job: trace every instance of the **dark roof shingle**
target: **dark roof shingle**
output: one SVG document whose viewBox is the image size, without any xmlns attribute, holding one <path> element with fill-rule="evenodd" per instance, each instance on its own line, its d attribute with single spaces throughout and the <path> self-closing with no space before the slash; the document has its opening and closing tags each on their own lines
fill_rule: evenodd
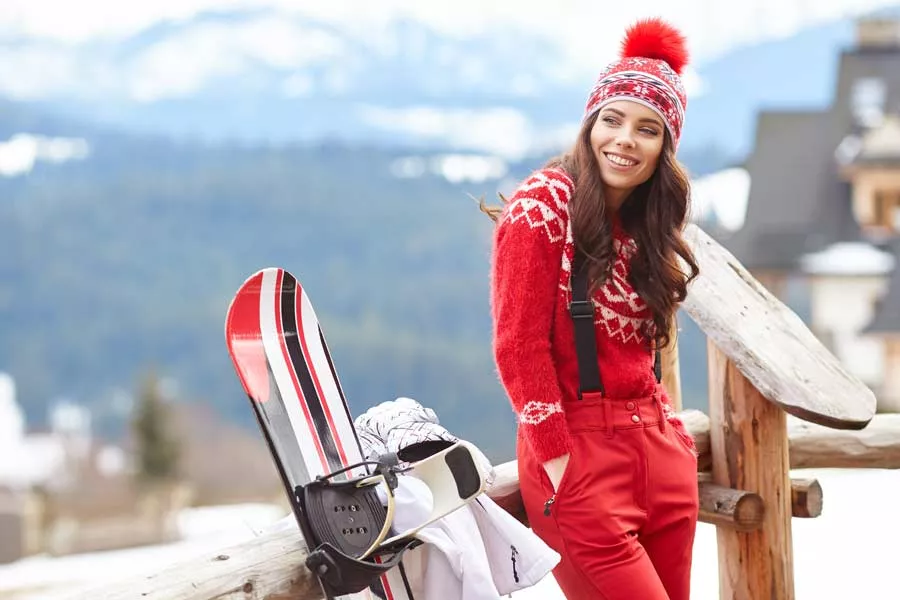
<svg viewBox="0 0 900 600">
<path fill-rule="evenodd" d="M 834 141 L 829 131 L 830 114 L 823 112 L 763 112 L 758 117 L 756 146 L 746 164 L 751 180 L 746 220 L 741 229 L 722 241 L 748 269 L 794 269 L 803 254 L 819 250 L 833 242 L 859 240 L 859 231 L 851 212 L 849 184 L 839 180 L 833 157 Z"/>
</svg>

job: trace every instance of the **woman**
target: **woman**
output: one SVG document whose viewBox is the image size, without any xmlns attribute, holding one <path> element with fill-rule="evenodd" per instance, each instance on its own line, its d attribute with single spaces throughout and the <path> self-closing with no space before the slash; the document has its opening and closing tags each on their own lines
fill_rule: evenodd
<svg viewBox="0 0 900 600">
<path fill-rule="evenodd" d="M 688 60 L 683 36 L 659 18 L 638 22 L 626 33 L 620 59 L 603 70 L 589 98 L 580 134 L 572 150 L 525 180 L 499 213 L 494 243 L 491 297 L 496 365 L 518 420 L 517 456 L 522 495 L 532 529 L 563 557 L 554 574 L 567 599 L 689 600 L 691 555 L 698 509 L 695 449 L 691 437 L 674 414 L 658 377 L 658 350 L 667 344 L 678 304 L 685 298 L 687 284 L 697 273 L 697 265 L 681 234 L 688 211 L 689 179 L 674 159 L 687 101 L 679 75 Z"/>
</svg>

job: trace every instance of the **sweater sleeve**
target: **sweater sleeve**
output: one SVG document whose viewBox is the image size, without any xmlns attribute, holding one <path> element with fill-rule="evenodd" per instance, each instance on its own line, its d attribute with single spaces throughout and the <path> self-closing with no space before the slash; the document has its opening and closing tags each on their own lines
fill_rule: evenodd
<svg viewBox="0 0 900 600">
<path fill-rule="evenodd" d="M 571 441 L 562 408 L 562 396 L 551 350 L 551 328 L 560 282 L 561 263 L 565 245 L 566 207 L 572 183 L 563 173 L 545 170 L 536 173 L 524 181 L 509 200 L 495 232 L 492 266 L 491 297 L 493 325 L 493 350 L 499 376 L 516 414 L 521 432 L 530 445 L 537 459 L 543 462 L 565 454 L 571 450 Z"/>
</svg>

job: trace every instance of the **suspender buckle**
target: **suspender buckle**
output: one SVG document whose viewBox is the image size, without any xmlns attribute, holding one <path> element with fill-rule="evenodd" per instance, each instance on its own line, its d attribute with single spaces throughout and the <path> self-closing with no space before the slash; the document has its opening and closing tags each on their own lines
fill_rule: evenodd
<svg viewBox="0 0 900 600">
<path fill-rule="evenodd" d="M 592 301 L 586 300 L 572 300 L 570 307 L 570 313 L 572 317 L 576 319 L 585 318 L 589 318 L 593 321 L 594 313 L 594 306 Z"/>
</svg>

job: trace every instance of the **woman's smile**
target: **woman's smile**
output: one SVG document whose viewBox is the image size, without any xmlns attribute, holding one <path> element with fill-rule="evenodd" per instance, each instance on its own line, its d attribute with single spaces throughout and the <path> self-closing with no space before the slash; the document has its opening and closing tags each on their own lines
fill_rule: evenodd
<svg viewBox="0 0 900 600">
<path fill-rule="evenodd" d="M 638 160 L 618 153 L 604 152 L 604 154 L 614 168 L 625 171 L 637 165 L 640 162 Z"/>
</svg>

